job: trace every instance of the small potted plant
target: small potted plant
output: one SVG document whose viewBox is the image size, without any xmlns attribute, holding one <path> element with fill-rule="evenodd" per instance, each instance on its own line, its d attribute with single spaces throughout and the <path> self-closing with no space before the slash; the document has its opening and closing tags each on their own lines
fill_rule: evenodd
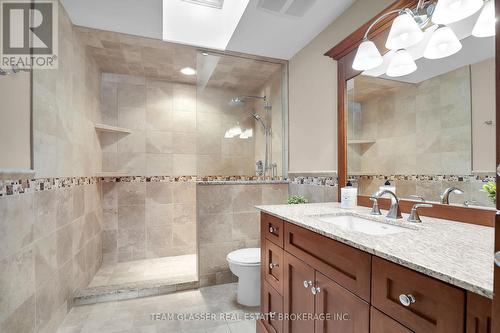
<svg viewBox="0 0 500 333">
<path fill-rule="evenodd" d="M 496 183 L 492 181 L 489 182 L 483 185 L 483 189 L 488 195 L 488 196 L 493 203 L 496 204 Z"/>
<path fill-rule="evenodd" d="M 308 203 L 308 201 L 304 196 L 294 195 L 292 196 L 290 196 L 287 201 L 288 204 L 303 204 Z"/>
</svg>

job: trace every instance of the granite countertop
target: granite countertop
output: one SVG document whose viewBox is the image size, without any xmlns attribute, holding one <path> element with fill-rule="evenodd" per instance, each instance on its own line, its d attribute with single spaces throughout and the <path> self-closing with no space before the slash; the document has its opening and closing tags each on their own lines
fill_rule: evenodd
<svg viewBox="0 0 500 333">
<path fill-rule="evenodd" d="M 493 298 L 493 274 L 494 228 L 493 228 L 427 217 L 423 216 L 421 224 L 406 222 L 407 214 L 403 214 L 404 220 L 393 220 L 380 216 L 369 216 L 370 208 L 360 207 L 353 209 L 341 209 L 339 203 L 318 203 L 316 204 L 288 205 L 276 205 L 256 206 L 257 209 L 351 246 L 409 268 L 440 280 L 489 298 Z M 407 227 L 408 230 L 400 233 L 383 235 L 370 235 L 360 232 L 350 231 L 326 222 L 319 220 L 313 216 L 324 214 L 353 215 Z"/>
</svg>

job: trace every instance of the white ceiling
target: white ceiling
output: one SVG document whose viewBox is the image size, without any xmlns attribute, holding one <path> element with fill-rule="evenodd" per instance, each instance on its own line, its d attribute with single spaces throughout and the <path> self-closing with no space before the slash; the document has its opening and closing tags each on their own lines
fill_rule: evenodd
<svg viewBox="0 0 500 333">
<path fill-rule="evenodd" d="M 300 17 L 281 15 L 258 7 L 260 0 L 251 0 L 228 45 L 229 50 L 283 59 L 289 59 L 305 46 L 348 8 L 355 0 L 303 0 L 299 2 L 309 1 L 313 3 L 304 16 Z M 278 2 L 283 0 L 266 0 Z"/>
<path fill-rule="evenodd" d="M 250 0 L 249 3 L 227 45 L 227 50 L 288 60 L 308 43 L 351 5 L 356 0 Z M 159 39 L 163 38 L 163 11 L 162 0 L 61 0 L 75 25 Z M 192 45 L 194 40 L 178 41 L 179 42 Z M 181 0 L 167 0 L 174 2 L 181 2 Z M 230 2 L 235 0 L 226 0 L 224 5 Z"/>
</svg>

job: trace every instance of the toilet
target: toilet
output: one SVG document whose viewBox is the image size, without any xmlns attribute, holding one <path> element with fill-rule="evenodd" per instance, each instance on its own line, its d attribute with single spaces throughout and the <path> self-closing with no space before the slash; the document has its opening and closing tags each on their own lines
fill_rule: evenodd
<svg viewBox="0 0 500 333">
<path fill-rule="evenodd" d="M 260 248 L 246 248 L 233 251 L 228 254 L 226 258 L 229 264 L 229 267 L 232 273 L 238 277 L 237 300 L 239 304 L 246 306 L 256 306 L 260 305 Z"/>
</svg>

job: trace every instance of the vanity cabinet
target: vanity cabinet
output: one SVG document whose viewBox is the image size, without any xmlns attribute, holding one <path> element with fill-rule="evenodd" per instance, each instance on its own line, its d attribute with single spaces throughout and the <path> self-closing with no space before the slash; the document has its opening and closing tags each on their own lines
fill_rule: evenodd
<svg viewBox="0 0 500 333">
<path fill-rule="evenodd" d="M 491 300 L 471 292 L 467 292 L 467 306 L 466 333 L 492 333 L 492 320 L 491 316 L 492 310 L 492 302 Z"/>
<path fill-rule="evenodd" d="M 334 332 L 351 333 L 434 333 L 491 333 L 491 301 L 485 298 L 453 286 L 412 270 L 369 254 L 311 231 L 263 213 L 261 221 L 262 261 L 262 312 L 275 315 L 258 322 L 256 331 L 272 333 Z M 295 318 L 309 313 L 313 318 Z"/>
<path fill-rule="evenodd" d="M 372 268 L 372 290 L 371 305 L 393 318 L 415 332 L 464 332 L 464 327 L 465 291 L 398 265 L 374 256 Z"/>
</svg>

